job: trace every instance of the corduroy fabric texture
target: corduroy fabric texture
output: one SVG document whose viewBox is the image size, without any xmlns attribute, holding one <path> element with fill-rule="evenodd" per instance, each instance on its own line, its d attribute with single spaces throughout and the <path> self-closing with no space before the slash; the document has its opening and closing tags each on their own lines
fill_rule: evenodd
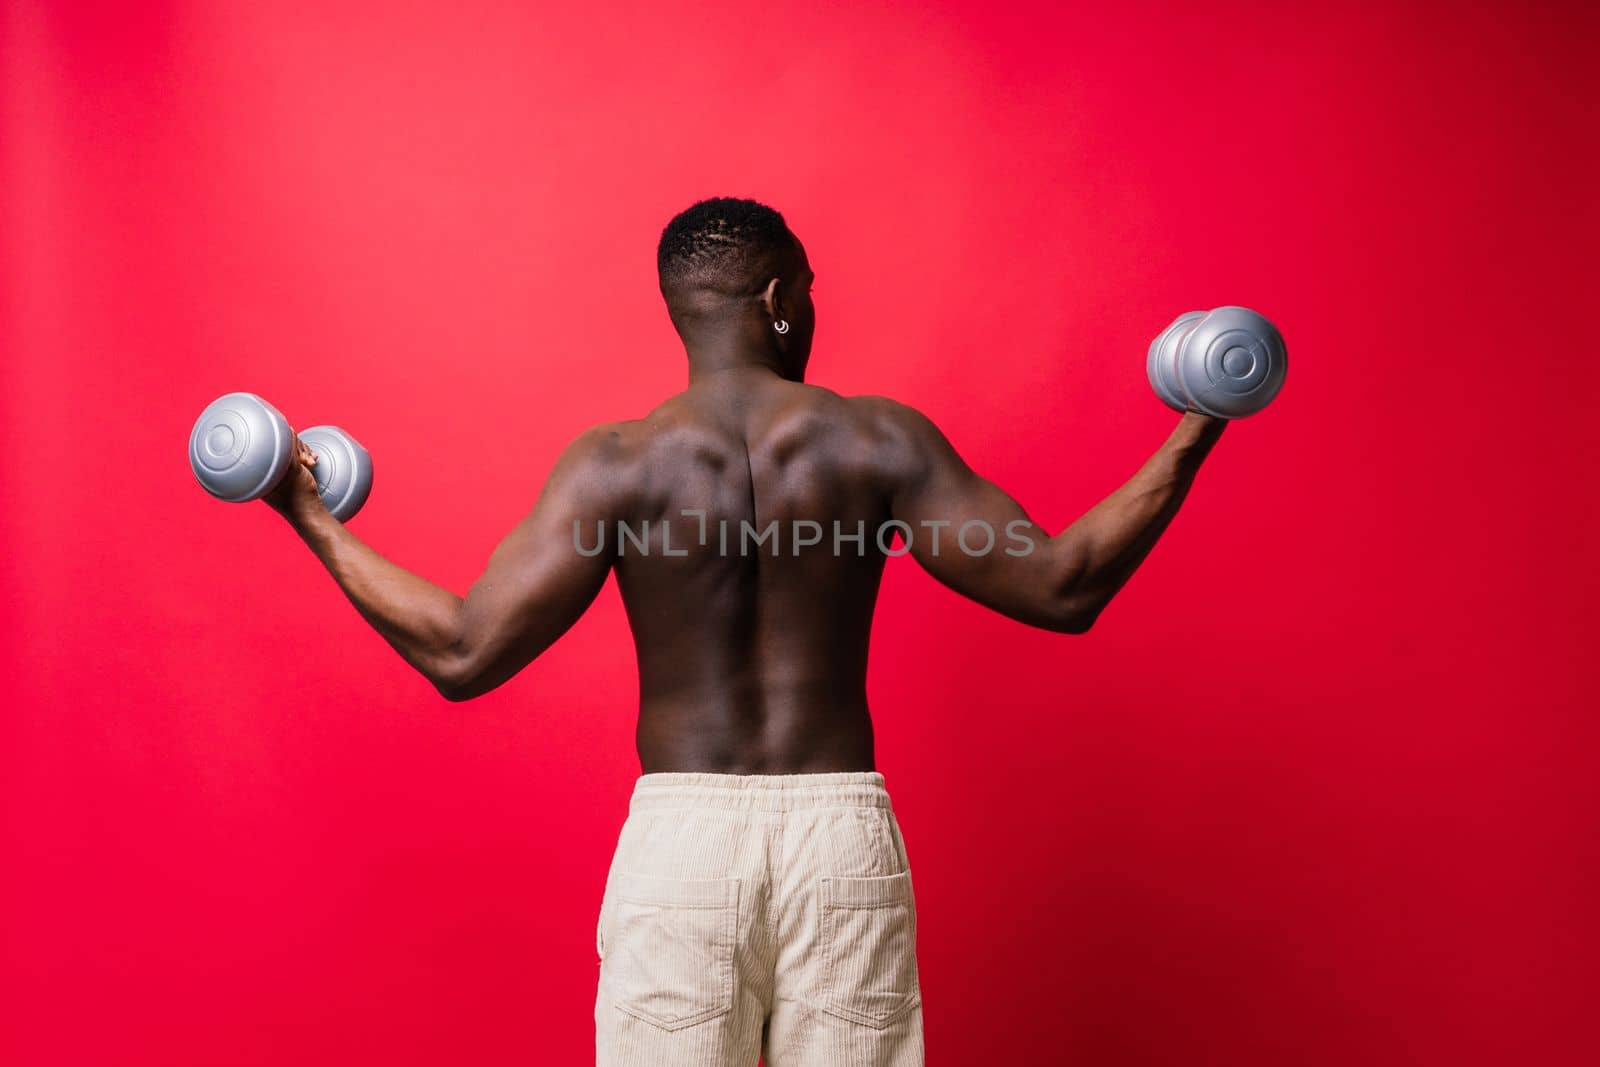
<svg viewBox="0 0 1600 1067">
<path fill-rule="evenodd" d="M 880 771 L 739 775 L 698 772 L 650 773 L 637 778 L 607 878 L 596 928 L 599 981 L 595 1008 L 597 1067 L 755 1067 L 760 1056 L 768 1067 L 922 1067 L 922 1001 L 916 961 L 916 911 L 905 845 Z"/>
</svg>

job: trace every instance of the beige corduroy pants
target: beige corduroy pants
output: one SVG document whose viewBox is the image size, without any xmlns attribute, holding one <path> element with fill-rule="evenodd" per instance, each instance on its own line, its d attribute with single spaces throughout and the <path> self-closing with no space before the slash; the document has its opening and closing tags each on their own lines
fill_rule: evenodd
<svg viewBox="0 0 1600 1067">
<path fill-rule="evenodd" d="M 598 1067 L 755 1067 L 759 1055 L 768 1067 L 917 1067 L 923 1064 L 921 996 L 916 959 L 916 912 L 906 851 L 881 772 L 739 775 L 702 772 L 649 773 L 637 778 L 606 882 L 596 931 L 600 978 L 595 1010 Z"/>
</svg>

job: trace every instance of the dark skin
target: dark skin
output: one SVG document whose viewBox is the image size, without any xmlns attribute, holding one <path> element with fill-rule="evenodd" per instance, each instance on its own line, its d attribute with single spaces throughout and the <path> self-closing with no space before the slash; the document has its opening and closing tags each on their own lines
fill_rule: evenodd
<svg viewBox="0 0 1600 1067">
<path fill-rule="evenodd" d="M 317 554 L 362 616 L 448 700 L 469 700 L 504 683 L 567 632 L 615 571 L 635 641 L 640 681 L 637 743 L 642 772 L 794 773 L 875 769 L 872 728 L 865 691 L 869 633 L 885 556 L 876 531 L 891 519 L 911 527 L 910 553 L 938 582 L 1024 624 L 1068 634 L 1086 632 L 1138 567 L 1172 519 L 1226 422 L 1190 411 L 1133 477 L 1054 537 L 1031 523 L 1017 501 L 970 469 L 927 417 L 886 397 L 845 397 L 802 382 L 814 332 L 811 267 L 797 239 L 729 281 L 662 286 L 668 309 L 689 353 L 689 386 L 642 419 L 599 425 L 576 438 L 560 456 L 530 513 L 503 539 L 464 598 L 385 560 L 329 514 L 316 494 L 312 453 L 296 440 L 298 463 L 267 499 Z M 978 527 L 962 552 L 955 531 L 970 520 L 985 521 L 998 538 L 988 552 Z M 862 542 L 833 538 L 835 520 L 844 536 L 865 530 Z M 649 546 L 617 536 L 618 520 Z M 755 540 L 776 520 L 776 535 Z"/>
</svg>

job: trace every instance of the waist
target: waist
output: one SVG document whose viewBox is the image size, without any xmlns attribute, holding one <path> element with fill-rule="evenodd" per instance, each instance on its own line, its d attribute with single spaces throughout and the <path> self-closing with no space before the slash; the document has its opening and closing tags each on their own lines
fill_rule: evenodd
<svg viewBox="0 0 1600 1067">
<path fill-rule="evenodd" d="M 879 771 L 841 771 L 783 774 L 731 774 L 711 772 L 682 771 L 644 773 L 637 778 L 630 800 L 630 811 L 669 808 L 720 808 L 734 810 L 780 811 L 824 807 L 892 807 L 883 776 Z"/>
</svg>

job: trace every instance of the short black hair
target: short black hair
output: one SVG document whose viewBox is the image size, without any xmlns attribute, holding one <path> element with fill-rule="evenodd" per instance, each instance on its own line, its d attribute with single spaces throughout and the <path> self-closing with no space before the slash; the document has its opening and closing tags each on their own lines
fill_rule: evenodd
<svg viewBox="0 0 1600 1067">
<path fill-rule="evenodd" d="M 727 291 L 740 291 L 755 280 L 748 276 L 760 261 L 786 247 L 794 239 L 780 212 L 753 200 L 723 197 L 701 200 L 677 215 L 665 227 L 658 246 L 657 262 L 662 287 L 687 283 L 700 284 Z"/>
</svg>

